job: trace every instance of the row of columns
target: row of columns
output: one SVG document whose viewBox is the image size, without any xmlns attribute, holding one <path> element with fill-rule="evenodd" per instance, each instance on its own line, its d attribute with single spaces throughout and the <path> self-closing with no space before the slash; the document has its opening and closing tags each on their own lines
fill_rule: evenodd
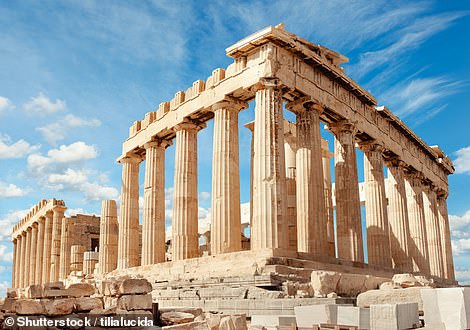
<svg viewBox="0 0 470 330">
<path fill-rule="evenodd" d="M 65 207 L 59 206 L 55 206 L 52 211 L 46 212 L 45 216 L 40 218 L 13 240 L 13 258 L 12 287 L 24 287 L 35 284 L 42 284 L 59 280 L 59 269 L 61 254 L 61 228 Z"/>
<path fill-rule="evenodd" d="M 255 250 L 267 248 L 292 249 L 289 233 L 292 227 L 296 227 L 297 251 L 323 256 L 335 256 L 335 245 L 329 159 L 323 155 L 320 131 L 320 116 L 324 108 L 307 99 L 300 99 L 286 105 L 297 117 L 295 147 L 285 140 L 283 128 L 282 91 L 276 79 L 266 79 L 255 88 L 255 120 L 252 143 L 251 183 L 250 187 L 252 199 L 251 248 Z M 393 267 L 405 271 L 414 271 L 454 279 L 449 228 L 444 196 L 437 199 L 434 189 L 422 185 L 399 159 L 387 159 L 388 181 L 384 180 L 384 148 L 372 140 L 358 144 L 364 152 L 368 264 L 387 268 Z M 163 262 L 165 249 L 164 230 L 164 160 L 167 141 L 156 140 L 145 145 L 146 157 L 143 227 L 142 258 L 138 261 L 138 174 L 141 157 L 129 156 L 122 159 L 123 171 L 120 224 L 118 250 L 118 268 Z M 248 105 L 236 100 L 228 99 L 213 106 L 214 120 L 211 244 L 212 255 L 240 250 L 240 197 L 238 143 L 238 112 Z M 338 258 L 355 262 L 364 262 L 363 240 L 356 152 L 356 128 L 352 123 L 342 121 L 327 125 L 335 138 L 336 246 Z M 197 145 L 197 133 L 201 128 L 200 124 L 187 120 L 175 127 L 176 137 L 175 175 L 174 182 L 172 260 L 181 260 L 198 256 Z M 284 153 L 295 149 L 295 165 L 291 156 Z M 295 213 L 295 225 L 286 220 Z M 295 192 L 291 187 L 295 179 Z M 447 264 L 441 262 L 444 257 Z M 294 207 L 292 195 L 296 202 Z"/>
</svg>

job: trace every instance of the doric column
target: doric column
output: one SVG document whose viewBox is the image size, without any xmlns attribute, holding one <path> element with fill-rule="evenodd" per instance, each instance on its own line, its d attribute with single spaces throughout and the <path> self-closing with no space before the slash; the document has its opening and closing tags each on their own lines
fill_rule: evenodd
<svg viewBox="0 0 470 330">
<path fill-rule="evenodd" d="M 146 265 L 159 263 L 165 261 L 165 252 L 166 248 L 165 241 L 165 187 L 164 183 L 165 177 L 165 149 L 171 144 L 166 141 L 152 141 L 144 145 L 146 152 L 145 180 L 144 185 L 144 203 L 142 229 L 142 257 L 141 264 Z"/>
<path fill-rule="evenodd" d="M 24 277 L 25 275 L 24 283 L 24 287 L 26 287 L 30 285 L 31 284 L 30 267 L 31 240 L 32 232 L 32 227 L 28 227 L 26 231 L 26 246 L 25 257 L 24 264 L 25 262 L 24 269 Z"/>
<path fill-rule="evenodd" d="M 389 223 L 387 211 L 387 203 L 385 183 L 385 179 L 383 169 L 384 164 L 382 156 L 383 147 L 371 141 L 360 143 L 360 147 L 364 154 L 364 177 L 365 199 L 367 237 L 368 259 L 368 264 L 383 267 L 392 268 L 392 263 L 390 247 L 389 227 Z"/>
<path fill-rule="evenodd" d="M 122 184 L 119 228 L 118 251 L 118 269 L 125 269 L 140 265 L 139 240 L 139 165 L 142 158 L 135 156 L 131 157 L 126 157 L 120 160 L 122 164 Z"/>
<path fill-rule="evenodd" d="M 408 215 L 404 175 L 404 169 L 405 163 L 399 160 L 396 159 L 387 161 L 388 173 L 387 193 L 389 205 L 389 218 L 391 233 L 390 232 L 391 246 L 391 251 L 394 267 L 404 272 L 410 272 L 413 270 L 412 263 L 409 252 L 409 242 L 410 237 L 408 221 Z"/>
<path fill-rule="evenodd" d="M 74 272 L 82 272 L 83 270 L 83 265 L 85 248 L 81 245 L 72 245 L 71 248 L 71 271 Z M 116 259 L 117 261 L 117 256 Z"/>
<path fill-rule="evenodd" d="M 53 208 L 52 227 L 52 233 L 51 256 L 50 281 L 50 282 L 54 282 L 59 281 L 60 262 L 61 242 L 61 237 L 62 223 L 64 215 L 65 208 L 61 206 L 57 205 Z"/>
<path fill-rule="evenodd" d="M 198 202 L 197 169 L 197 138 L 198 126 L 194 123 L 188 121 L 175 126 L 176 136 L 175 171 L 174 182 L 174 195 L 172 219 L 172 232 L 173 236 L 172 245 L 172 260 L 180 260 L 197 257 L 199 253 L 198 248 Z"/>
<path fill-rule="evenodd" d="M 60 260 L 59 279 L 62 280 L 66 279 L 70 272 L 70 265 L 71 243 L 71 234 L 72 236 L 71 229 L 72 225 L 67 218 L 63 218 L 61 226 L 61 237 L 60 256 Z"/>
<path fill-rule="evenodd" d="M 36 248 L 36 255 L 35 278 L 35 283 L 38 284 L 42 284 L 43 261 L 43 251 L 45 243 L 44 241 L 45 227 L 45 218 L 41 216 L 38 220 L 38 236 Z"/>
<path fill-rule="evenodd" d="M 286 176 L 287 198 L 287 217 L 288 221 L 289 243 L 289 250 L 297 251 L 297 214 L 296 207 L 297 209 L 296 200 L 296 159 L 297 143 L 296 130 L 284 132 L 284 139 L 285 141 L 284 146 L 286 165 Z"/>
<path fill-rule="evenodd" d="M 443 264 L 443 258 L 441 242 L 441 236 L 439 224 L 439 219 L 436 194 L 434 187 L 429 184 L 425 184 L 423 188 L 423 201 L 425 213 L 425 218 L 427 233 L 429 257 L 430 269 L 431 275 L 439 277 L 444 277 Z"/>
<path fill-rule="evenodd" d="M 241 250 L 241 229 L 240 206 L 240 185 L 239 162 L 238 117 L 239 111 L 247 107 L 246 103 L 239 102 L 234 99 L 230 99 L 218 103 L 212 106 L 214 117 L 213 159 L 212 168 L 212 199 L 211 222 L 211 254 L 215 255 L 218 254 L 239 251 Z"/>
<path fill-rule="evenodd" d="M 12 241 L 13 245 L 13 251 L 12 270 L 12 288 L 15 288 L 17 284 L 16 275 L 17 264 L 18 246 L 18 241 L 15 237 Z"/>
<path fill-rule="evenodd" d="M 21 256 L 21 240 L 22 236 L 18 235 L 16 238 L 17 251 L 16 252 L 14 260 L 15 268 L 14 273 L 15 283 L 13 287 L 17 288 L 21 287 L 20 270 Z"/>
<path fill-rule="evenodd" d="M 253 209 L 251 246 L 252 250 L 267 248 L 288 248 L 288 230 L 286 218 L 286 184 L 283 127 L 282 92 L 280 87 L 275 79 L 265 79 L 256 92 L 254 139 L 253 180 Z"/>
<path fill-rule="evenodd" d="M 52 211 L 47 212 L 45 217 L 44 242 L 43 256 L 42 275 L 42 283 L 44 284 L 50 282 L 51 261 L 52 241 L 52 224 L 53 220 Z"/>
<path fill-rule="evenodd" d="M 21 246 L 20 267 L 20 276 L 19 287 L 25 288 L 27 285 L 26 267 L 27 261 L 27 252 L 26 254 L 27 246 L 26 231 L 23 231 L 21 235 Z"/>
<path fill-rule="evenodd" d="M 102 203 L 100 226 L 99 269 L 100 273 L 103 274 L 109 273 L 117 268 L 118 237 L 118 232 L 117 209 L 116 202 L 113 200 L 103 200 Z"/>
<path fill-rule="evenodd" d="M 331 258 L 336 256 L 335 240 L 334 221 L 334 210 L 332 196 L 332 186 L 331 175 L 330 160 L 334 155 L 334 153 L 330 152 L 328 146 L 328 140 L 322 140 L 322 159 L 323 177 L 324 187 L 325 209 L 326 214 L 327 218 L 327 230 L 328 250 L 328 254 Z"/>
<path fill-rule="evenodd" d="M 29 260 L 30 264 L 29 268 L 30 276 L 30 284 L 37 284 L 35 280 L 36 268 L 37 243 L 38 233 L 38 225 L 35 221 L 32 225 L 31 236 L 31 246 L 29 256 Z"/>
<path fill-rule="evenodd" d="M 325 209 L 323 171 L 320 126 L 320 115 L 324 109 L 319 104 L 315 104 L 310 100 L 301 99 L 288 104 L 287 108 L 296 113 L 297 145 L 296 159 L 297 229 L 297 235 L 298 251 L 324 256 L 328 256 L 327 225 L 327 218 Z"/>
<path fill-rule="evenodd" d="M 246 124 L 244 126 L 249 129 L 252 134 L 251 142 L 250 165 L 250 239 L 252 236 L 251 232 L 252 234 L 253 212 L 253 172 L 254 152 L 254 121 Z"/>
<path fill-rule="evenodd" d="M 437 199 L 438 207 L 439 225 L 441 237 L 442 238 L 441 242 L 442 246 L 443 266 L 444 278 L 451 280 L 455 280 L 454 264 L 453 259 L 451 241 L 450 229 L 448 215 L 446 199 L 447 197 L 445 193 L 439 195 Z"/>
<path fill-rule="evenodd" d="M 428 246 L 423 199 L 423 178 L 421 174 L 415 171 L 405 171 L 405 184 L 410 234 L 409 249 L 410 257 L 413 261 L 413 271 L 421 273 L 425 275 L 430 275 Z"/>
<path fill-rule="evenodd" d="M 337 245 L 338 253 L 338 258 L 359 262 L 364 262 L 364 257 L 362 231 L 362 223 L 360 209 L 359 189 L 355 145 L 355 137 L 356 129 L 351 123 L 343 122 L 340 122 L 329 125 L 329 129 L 335 136 L 335 186 L 336 208 Z"/>
</svg>

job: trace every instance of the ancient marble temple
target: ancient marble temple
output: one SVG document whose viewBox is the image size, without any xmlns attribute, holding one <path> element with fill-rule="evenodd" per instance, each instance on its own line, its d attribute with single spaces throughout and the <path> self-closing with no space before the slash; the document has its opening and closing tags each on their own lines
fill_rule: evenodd
<svg viewBox="0 0 470 330">
<path fill-rule="evenodd" d="M 446 199 L 448 195 L 448 175 L 454 172 L 452 163 L 438 146 L 429 146 L 388 109 L 377 105 L 375 98 L 344 73 L 340 65 L 348 60 L 342 55 L 292 34 L 279 26 L 266 28 L 227 48 L 226 53 L 235 61 L 225 69 L 218 68 L 205 80 L 197 80 L 186 91 L 178 91 L 174 98 L 132 125 L 118 161 L 122 166 L 122 186 L 119 223 L 115 202 L 105 200 L 101 219 L 99 268 L 102 273 L 147 265 L 180 261 L 200 256 L 198 238 L 198 198 L 197 137 L 209 120 L 214 120 L 212 191 L 212 217 L 210 237 L 210 255 L 242 253 L 241 237 L 239 149 L 239 112 L 247 110 L 249 102 L 254 102 L 254 122 L 245 125 L 252 132 L 250 193 L 251 225 L 250 248 L 253 253 L 269 250 L 278 255 L 318 261 L 326 271 L 332 265 L 368 268 L 370 272 L 381 270 L 422 274 L 440 281 L 455 282 Z M 12 236 L 14 247 L 14 287 L 47 280 L 57 280 L 68 261 L 60 252 L 61 240 L 60 230 L 65 206 L 54 200 L 42 212 L 16 226 Z M 172 144 L 176 146 L 172 219 L 171 262 L 166 259 L 164 169 L 166 148 Z M 327 144 L 320 136 L 322 124 L 334 137 L 334 153 L 329 152 Z M 283 117 L 283 108 L 296 114 L 296 123 L 287 122 Z M 142 219 L 139 219 L 139 194 L 142 190 L 144 203 Z M 364 152 L 364 164 L 357 164 L 356 148 Z M 366 231 L 362 231 L 361 204 L 365 206 Z M 359 184 L 358 166 L 363 166 L 364 182 Z M 144 171 L 144 187 L 139 187 L 139 171 Z M 367 265 L 365 261 L 364 236 L 367 243 Z M 334 157 L 334 178 L 329 166 Z M 365 195 L 361 202 L 360 186 Z"/>
</svg>

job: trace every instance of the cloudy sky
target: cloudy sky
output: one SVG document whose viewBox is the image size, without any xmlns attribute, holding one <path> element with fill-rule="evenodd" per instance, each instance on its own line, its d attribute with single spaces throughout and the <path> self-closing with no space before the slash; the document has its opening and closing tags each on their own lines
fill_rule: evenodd
<svg viewBox="0 0 470 330">
<path fill-rule="evenodd" d="M 299 0 L 239 1 L 182 2 L 176 5 L 174 1 L 0 1 L 0 296 L 10 284 L 12 251 L 10 232 L 12 226 L 41 198 L 63 198 L 69 208 L 68 213 L 100 213 L 100 200 L 119 198 L 121 167 L 115 162 L 131 124 L 156 108 L 160 102 L 169 101 L 178 90 L 184 90 L 196 80 L 207 78 L 216 67 L 226 67 L 231 61 L 225 54 L 225 48 L 259 29 L 284 22 L 287 30 L 341 53 L 351 60 L 344 66 L 347 73 L 376 96 L 380 105 L 386 105 L 430 145 L 439 144 L 455 163 L 456 173 L 449 178 L 451 194 L 448 203 L 451 220 L 455 260 L 458 279 L 470 285 L 470 157 L 469 108 L 470 44 L 467 39 L 470 32 L 470 7 L 467 2 L 362 0 L 348 1 L 303 1 Z M 199 136 L 199 185 L 201 226 L 207 225 L 210 213 L 212 127 L 211 123 Z M 240 127 L 241 198 L 245 204 L 249 197 L 248 183 L 250 137 L 247 130 Z M 167 211 L 171 210 L 174 146 L 167 149 L 166 170 Z M 251 107 L 240 115 L 240 126 L 254 118 Z M 171 212 L 167 212 L 167 221 L 171 220 Z"/>
</svg>

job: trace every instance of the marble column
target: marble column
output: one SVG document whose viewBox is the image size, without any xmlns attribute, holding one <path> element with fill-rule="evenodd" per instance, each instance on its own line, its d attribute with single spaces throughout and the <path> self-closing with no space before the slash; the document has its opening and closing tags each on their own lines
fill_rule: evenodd
<svg viewBox="0 0 470 330">
<path fill-rule="evenodd" d="M 99 250 L 99 273 L 104 274 L 109 273 L 117 268 L 118 237 L 118 232 L 117 209 L 116 202 L 113 200 L 103 200 L 102 203 L 100 226 L 100 236 L 99 241 L 100 245 Z"/>
<path fill-rule="evenodd" d="M 60 263 L 61 241 L 61 235 L 62 223 L 64 215 L 65 207 L 57 205 L 53 208 L 52 227 L 52 234 L 51 255 L 51 259 L 50 278 L 49 276 L 50 282 L 55 282 L 59 281 Z"/>
<path fill-rule="evenodd" d="M 45 217 L 44 234 L 44 245 L 43 254 L 42 275 L 42 283 L 44 284 L 50 282 L 51 260 L 52 242 L 52 211 L 47 212 Z"/>
<path fill-rule="evenodd" d="M 19 287 L 25 288 L 27 285 L 26 267 L 27 255 L 26 251 L 27 249 L 26 231 L 23 231 L 21 235 L 22 235 L 21 240 L 21 246 L 20 267 L 20 276 Z"/>
<path fill-rule="evenodd" d="M 43 250 L 45 243 L 44 244 L 45 224 L 45 218 L 41 216 L 38 220 L 38 236 L 36 248 L 36 255 L 35 278 L 35 283 L 38 284 L 42 284 L 43 259 Z"/>
<path fill-rule="evenodd" d="M 26 247 L 25 251 L 24 268 L 24 277 L 25 275 L 24 282 L 24 287 L 26 287 L 32 284 L 31 281 L 30 263 L 31 253 L 31 243 L 32 231 L 32 227 L 28 227 L 26 231 Z"/>
<path fill-rule="evenodd" d="M 233 99 L 220 102 L 212 106 L 214 114 L 213 162 L 212 163 L 212 198 L 211 221 L 211 239 L 210 246 L 212 255 L 233 252 L 241 250 L 241 227 L 240 202 L 239 147 L 238 120 L 238 112 L 247 107 L 246 103 L 239 102 Z"/>
<path fill-rule="evenodd" d="M 338 253 L 338 258 L 358 262 L 364 262 L 364 257 L 362 231 L 362 224 L 360 208 L 359 188 L 356 158 L 355 141 L 356 128 L 351 123 L 343 122 L 338 122 L 329 125 L 329 129 L 335 136 L 335 186 L 336 208 L 337 245 Z"/>
<path fill-rule="evenodd" d="M 166 141 L 153 141 L 145 144 L 146 154 L 144 193 L 144 203 L 142 227 L 142 254 L 141 265 L 147 265 L 165 262 L 166 241 L 165 240 L 165 186 L 164 182 L 165 178 L 165 149 L 171 144 Z"/>
<path fill-rule="evenodd" d="M 403 272 L 410 272 L 413 270 L 412 263 L 409 253 L 409 244 L 410 236 L 408 214 L 404 175 L 404 168 L 405 164 L 399 160 L 395 159 L 387 162 L 388 172 L 388 177 L 387 192 L 389 207 L 388 209 L 389 213 L 391 247 L 391 251 L 394 268 L 401 270 Z"/>
<path fill-rule="evenodd" d="M 288 249 L 288 225 L 286 220 L 287 210 L 286 200 L 287 192 L 286 186 L 284 146 L 282 96 L 282 92 L 275 79 L 266 79 L 257 89 L 255 98 L 256 102 L 255 111 L 254 144 L 253 173 L 253 207 L 251 249 L 256 250 L 267 248 L 275 248 Z"/>
<path fill-rule="evenodd" d="M 297 233 L 296 188 L 296 156 L 297 146 L 296 131 L 292 132 L 284 132 L 284 139 L 285 141 L 284 146 L 286 165 L 286 176 L 287 198 L 287 217 L 288 221 L 289 243 L 289 250 L 293 251 L 297 251 Z"/>
<path fill-rule="evenodd" d="M 35 280 L 36 268 L 37 245 L 38 237 L 38 225 L 35 221 L 32 225 L 31 238 L 31 244 L 29 261 L 30 263 L 29 269 L 30 273 L 30 284 L 37 284 Z"/>
<path fill-rule="evenodd" d="M 197 169 L 197 136 L 198 126 L 194 123 L 187 121 L 175 126 L 176 137 L 175 171 L 172 222 L 172 261 L 197 257 L 199 255 L 198 238 L 198 202 Z"/>
<path fill-rule="evenodd" d="M 251 240 L 252 235 L 253 211 L 253 171 L 254 151 L 254 121 L 246 124 L 244 126 L 249 129 L 252 134 L 251 143 L 250 164 L 250 242 Z"/>
<path fill-rule="evenodd" d="M 12 241 L 13 245 L 13 252 L 12 271 L 12 288 L 15 288 L 17 285 L 16 274 L 17 264 L 18 246 L 18 241 L 15 237 Z"/>
<path fill-rule="evenodd" d="M 388 268 L 392 268 L 392 263 L 390 247 L 389 227 L 389 223 L 387 211 L 387 203 L 385 183 L 385 179 L 383 169 L 384 164 L 382 156 L 383 147 L 373 142 L 360 142 L 360 147 L 364 154 L 364 177 L 365 199 L 367 237 L 368 259 L 368 264 Z"/>
<path fill-rule="evenodd" d="M 60 260 L 59 279 L 62 280 L 66 279 L 70 272 L 71 244 L 71 237 L 73 228 L 73 224 L 69 220 L 68 218 L 63 218 L 61 226 L 61 235 L 60 256 Z"/>
<path fill-rule="evenodd" d="M 17 288 L 21 286 L 20 281 L 20 268 L 21 248 L 21 235 L 16 236 L 16 252 L 14 258 L 14 269 L 13 276 L 15 280 L 14 283 L 13 288 Z"/>
<path fill-rule="evenodd" d="M 326 214 L 327 218 L 327 230 L 328 250 L 328 254 L 331 258 L 336 256 L 335 238 L 334 223 L 334 210 L 332 196 L 332 192 L 331 169 L 330 160 L 334 155 L 334 153 L 330 152 L 328 146 L 328 140 L 322 140 L 322 159 L 323 177 L 324 187 L 325 209 Z"/>
<path fill-rule="evenodd" d="M 441 240 L 442 247 L 443 265 L 444 278 L 451 280 L 455 280 L 454 264 L 453 259 L 451 242 L 451 238 L 447 207 L 446 198 L 447 198 L 446 194 L 440 194 L 437 199 L 438 207 L 438 213 L 440 233 L 443 240 Z"/>
<path fill-rule="evenodd" d="M 425 184 L 423 188 L 423 202 L 424 206 L 426 227 L 427 233 L 430 270 L 432 276 L 443 277 L 444 273 L 443 268 L 443 259 L 441 241 L 441 236 L 439 224 L 439 219 L 436 194 L 434 187 L 429 184 Z"/>
<path fill-rule="evenodd" d="M 129 156 L 119 160 L 122 164 L 122 185 L 121 196 L 120 215 L 118 239 L 118 269 L 126 269 L 132 267 L 139 266 L 140 262 L 139 244 L 139 166 L 142 158 L 135 156 Z"/>
<path fill-rule="evenodd" d="M 83 265 L 85 248 L 81 245 L 72 245 L 71 248 L 71 272 L 82 272 L 83 270 Z"/>
<path fill-rule="evenodd" d="M 430 275 L 428 246 L 427 241 L 427 237 L 423 199 L 423 176 L 415 171 L 407 171 L 405 174 L 405 184 L 410 234 L 409 249 L 410 257 L 413 261 L 413 271 L 426 275 Z"/>
<path fill-rule="evenodd" d="M 327 225 L 327 217 L 325 209 L 322 154 L 320 128 L 320 115 L 323 111 L 323 107 L 310 101 L 305 101 L 301 99 L 287 105 L 287 107 L 296 114 L 297 143 L 296 162 L 297 226 L 297 235 L 298 251 L 323 256 L 328 256 Z"/>
</svg>

